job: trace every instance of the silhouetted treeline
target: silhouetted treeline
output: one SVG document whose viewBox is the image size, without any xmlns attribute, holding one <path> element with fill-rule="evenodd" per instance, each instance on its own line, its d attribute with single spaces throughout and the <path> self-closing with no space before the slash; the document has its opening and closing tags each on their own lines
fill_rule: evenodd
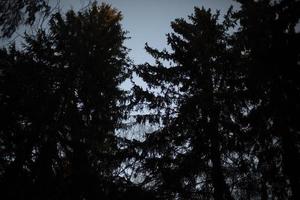
<svg viewBox="0 0 300 200">
<path fill-rule="evenodd" d="M 188 19 L 178 18 L 170 24 L 174 31 L 166 36 L 170 51 L 155 49 L 146 44 L 145 49 L 155 59 L 154 63 L 133 65 L 128 55 L 128 50 L 123 44 L 127 37 L 120 23 L 122 18 L 120 12 L 108 5 L 95 3 L 82 12 L 69 11 L 65 14 L 48 12 L 48 6 L 42 0 L 35 4 L 30 1 L 21 1 L 20 12 L 29 6 L 29 22 L 33 23 L 35 13 L 47 11 L 49 18 L 49 30 L 39 30 L 35 35 L 26 35 L 23 47 L 12 46 L 0 50 L 0 146 L 1 160 L 0 167 L 1 199 L 198 199 L 232 200 L 239 199 L 287 199 L 300 200 L 300 33 L 296 29 L 300 15 L 300 2 L 296 0 L 273 1 L 269 0 L 237 0 L 241 7 L 237 10 L 230 8 L 225 16 L 207 9 L 196 7 Z M 124 132 L 132 131 L 125 123 L 134 119 L 133 125 L 144 124 L 161 128 L 146 134 L 145 138 L 126 139 Z M 0 9 L 0 21 L 2 36 L 9 37 L 21 22 L 16 19 L 14 23 L 4 16 L 12 11 Z M 120 84 L 136 75 L 144 80 L 146 87 L 134 84 L 129 92 L 120 89 Z"/>
</svg>

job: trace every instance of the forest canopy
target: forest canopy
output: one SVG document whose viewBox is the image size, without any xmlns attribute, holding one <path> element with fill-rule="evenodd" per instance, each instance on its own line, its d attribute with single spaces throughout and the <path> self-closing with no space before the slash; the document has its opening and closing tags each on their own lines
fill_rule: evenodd
<svg viewBox="0 0 300 200">
<path fill-rule="evenodd" d="M 47 29 L 40 28 L 35 34 L 25 34 L 22 46 L 14 45 L 4 46 L 0 51 L 0 175 L 1 199 L 47 199 L 51 200 L 68 199 L 88 200 L 101 199 L 159 199 L 182 200 L 198 199 L 231 200 L 243 199 L 252 200 L 287 199 L 296 200 L 300 199 L 300 51 L 300 33 L 296 29 L 300 15 L 300 2 L 296 0 L 236 0 L 241 6 L 237 9 L 230 8 L 225 15 L 207 8 L 194 7 L 194 11 L 186 18 L 178 18 L 171 22 L 172 32 L 166 35 L 168 46 L 163 51 L 145 44 L 145 51 L 156 61 L 152 63 L 135 64 L 128 55 L 129 50 L 124 43 L 129 38 L 121 23 L 123 15 L 111 5 L 94 3 L 79 11 L 52 12 L 46 1 L 12 0 L 0 2 L 0 18 L 1 38 L 8 39 L 22 24 L 31 25 L 40 17 L 47 17 Z M 159 127 L 154 129 L 139 130 L 140 137 L 126 137 L 125 134 L 134 135 L 134 126 Z M 127 90 L 119 86 L 130 79 L 133 86 Z M 133 81 L 134 77 L 140 77 L 146 85 L 141 86 Z"/>
</svg>

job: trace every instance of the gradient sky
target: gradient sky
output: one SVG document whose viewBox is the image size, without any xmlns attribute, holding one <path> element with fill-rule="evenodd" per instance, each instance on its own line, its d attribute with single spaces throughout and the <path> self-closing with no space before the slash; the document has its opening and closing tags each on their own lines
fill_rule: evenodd
<svg viewBox="0 0 300 200">
<path fill-rule="evenodd" d="M 141 64 L 147 62 L 152 62 L 153 60 L 149 54 L 147 54 L 144 48 L 146 42 L 152 47 L 162 50 L 162 49 L 167 47 L 166 34 L 172 32 L 170 25 L 171 21 L 177 18 L 187 18 L 187 16 L 192 14 L 195 6 L 200 7 L 209 8 L 213 11 L 220 10 L 224 15 L 231 4 L 238 8 L 238 4 L 231 0 L 98 0 L 98 2 L 104 2 L 121 11 L 123 17 L 122 24 L 124 30 L 128 31 L 128 35 L 129 39 L 125 42 L 125 46 L 132 50 L 129 53 L 129 57 L 133 60 L 134 64 Z M 50 6 L 55 6 L 58 1 L 60 1 L 60 8 L 62 12 L 72 9 L 76 11 L 87 6 L 91 0 L 50 0 Z M 5 46 L 14 40 L 17 44 L 23 40 L 19 37 L 15 37 L 13 36 L 11 40 L 5 41 L 0 41 L 0 46 Z M 121 87 L 129 89 L 131 85 L 129 81 L 125 81 Z M 25 30 L 21 28 L 16 32 L 22 35 Z M 135 78 L 135 82 L 141 85 L 145 85 L 141 81 Z"/>
<path fill-rule="evenodd" d="M 214 11 L 218 9 L 225 13 L 230 6 L 235 3 L 231 0 L 99 0 L 99 2 L 105 2 L 110 4 L 122 12 L 124 18 L 122 22 L 124 30 L 130 31 L 128 35 L 132 39 L 127 40 L 125 44 L 131 50 L 129 55 L 135 64 L 140 64 L 146 61 L 151 61 L 151 57 L 145 52 L 144 47 L 145 43 L 148 42 L 149 46 L 161 49 L 165 48 L 167 46 L 166 41 L 166 34 L 171 32 L 170 22 L 177 18 L 184 18 L 193 13 L 194 6 L 210 8 Z M 88 0 L 61 0 L 61 6 L 64 11 L 72 8 L 76 10 L 83 7 L 87 4 Z"/>
</svg>

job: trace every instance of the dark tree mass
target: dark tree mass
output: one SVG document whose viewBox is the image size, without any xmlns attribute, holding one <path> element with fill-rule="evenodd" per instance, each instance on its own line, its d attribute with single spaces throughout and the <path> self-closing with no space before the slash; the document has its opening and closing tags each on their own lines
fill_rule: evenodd
<svg viewBox="0 0 300 200">
<path fill-rule="evenodd" d="M 195 7 L 194 12 L 187 19 L 179 18 L 171 22 L 172 33 L 167 34 L 168 50 L 158 50 L 146 44 L 145 49 L 156 62 L 134 65 L 128 56 L 129 49 L 124 46 L 124 41 L 128 38 L 121 25 L 122 16 L 120 12 L 109 5 L 93 3 L 87 8 L 79 12 L 71 10 L 65 13 L 49 13 L 50 8 L 45 1 L 27 1 L 12 0 L 0 2 L 0 24 L 2 37 L 10 37 L 21 23 L 32 24 L 36 19 L 36 14 L 41 12 L 49 15 L 48 28 L 31 35 L 25 34 L 23 46 L 11 45 L 0 49 L 0 199 L 92 200 L 97 199 L 116 200 L 120 199 L 201 200 L 264 200 L 300 200 L 300 33 L 296 30 L 300 16 L 300 0 L 235 0 L 241 5 L 238 10 L 230 8 L 224 16 L 209 9 Z M 160 127 L 137 138 L 128 139 L 123 132 L 134 135 L 132 127 L 141 125 Z M 124 90 L 120 86 L 124 81 L 138 76 L 145 82 L 144 86 L 133 83 L 131 90 Z"/>
</svg>

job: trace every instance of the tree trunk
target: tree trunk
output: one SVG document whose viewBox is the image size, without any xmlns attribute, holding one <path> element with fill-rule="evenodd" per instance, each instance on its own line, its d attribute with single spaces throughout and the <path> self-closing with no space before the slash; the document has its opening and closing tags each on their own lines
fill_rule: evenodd
<svg viewBox="0 0 300 200">
<path fill-rule="evenodd" d="M 292 191 L 292 199 L 295 200 L 299 200 L 300 198 L 300 171 L 299 173 L 300 166 L 299 162 L 300 164 L 299 154 L 295 145 L 295 141 L 291 138 L 292 133 L 287 130 L 287 129 L 281 133 L 282 137 L 283 158 L 283 166 L 284 172 L 287 176 L 289 178 L 290 184 Z"/>
<path fill-rule="evenodd" d="M 212 73 L 209 69 L 207 72 L 208 77 L 207 84 L 207 93 L 208 97 L 207 108 L 208 108 L 207 113 L 210 119 L 211 120 L 207 119 L 208 127 L 208 132 L 210 140 L 211 147 L 210 151 L 212 164 L 212 182 L 214 189 L 214 193 L 213 195 L 215 200 L 234 200 L 225 181 L 225 178 L 223 173 L 222 164 L 220 143 L 221 141 L 219 130 L 219 114 L 220 112 L 218 107 L 215 103 L 214 94 L 214 89 L 213 82 Z"/>
<path fill-rule="evenodd" d="M 223 173 L 220 149 L 220 142 L 219 137 L 217 132 L 211 132 L 211 151 L 212 171 L 212 179 L 214 190 L 214 199 L 217 200 L 233 200 L 233 198 L 225 181 L 225 178 Z M 215 129 L 217 128 L 212 128 Z"/>
<path fill-rule="evenodd" d="M 290 182 L 290 186 L 292 191 L 292 200 L 300 200 L 300 156 L 297 147 L 297 138 L 292 134 L 294 134 L 290 129 L 290 125 L 288 119 L 291 118 L 289 111 L 289 99 L 292 98 L 286 94 L 285 85 L 282 80 L 278 79 L 273 85 L 272 92 L 271 106 L 273 106 L 275 110 L 275 119 L 274 123 L 275 127 L 275 132 L 281 139 L 281 144 L 283 152 L 282 154 L 283 168 L 283 173 L 286 175 Z"/>
</svg>

